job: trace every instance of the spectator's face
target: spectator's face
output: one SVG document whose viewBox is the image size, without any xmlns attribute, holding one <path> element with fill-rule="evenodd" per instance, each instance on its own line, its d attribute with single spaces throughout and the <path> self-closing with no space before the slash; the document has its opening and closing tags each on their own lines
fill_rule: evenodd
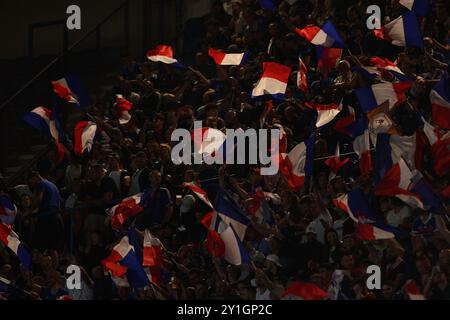
<svg viewBox="0 0 450 320">
<path fill-rule="evenodd" d="M 21 205 L 23 208 L 27 208 L 31 207 L 31 197 L 28 195 L 24 195 L 23 197 L 22 195 L 21 201 Z"/>
<path fill-rule="evenodd" d="M 430 263 L 428 259 L 421 259 L 416 261 L 416 268 L 419 274 L 427 274 L 429 273 L 431 268 Z"/>
<path fill-rule="evenodd" d="M 146 167 L 147 163 L 147 157 L 143 155 L 138 156 L 140 157 L 136 157 L 135 163 L 137 167 L 137 168 L 141 169 Z"/>
<path fill-rule="evenodd" d="M 335 232 L 328 232 L 326 238 L 328 243 L 333 245 L 336 244 L 338 240 L 337 236 Z"/>
<path fill-rule="evenodd" d="M 161 178 L 161 173 L 157 171 L 153 171 L 150 175 L 149 177 L 150 185 L 154 187 L 159 186 L 161 182 L 162 176 Z"/>
<path fill-rule="evenodd" d="M 394 292 L 393 289 L 393 287 L 389 285 L 383 285 L 382 290 L 383 297 L 386 299 L 390 299 L 392 296 Z"/>
</svg>

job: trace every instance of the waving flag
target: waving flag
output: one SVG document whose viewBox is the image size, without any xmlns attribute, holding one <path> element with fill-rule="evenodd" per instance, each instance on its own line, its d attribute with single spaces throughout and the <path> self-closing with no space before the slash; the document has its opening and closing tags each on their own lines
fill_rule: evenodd
<svg viewBox="0 0 450 320">
<path fill-rule="evenodd" d="M 228 197 L 224 191 L 220 191 L 218 195 L 215 205 L 215 209 L 218 215 L 223 222 L 233 227 L 234 231 L 238 236 L 240 240 L 243 240 L 248 226 L 250 223 L 249 219 L 244 215 L 240 209 L 233 200 Z"/>
<path fill-rule="evenodd" d="M 128 285 L 134 288 L 143 288 L 150 285 L 148 277 L 140 264 L 136 255 L 134 247 L 130 245 L 128 236 L 124 236 L 118 244 L 114 247 L 110 256 L 103 260 L 102 263 L 105 269 L 109 271 L 116 284 L 124 285 L 124 286 Z"/>
<path fill-rule="evenodd" d="M 289 78 L 291 72 L 291 68 L 277 63 L 271 62 L 263 62 L 263 71 L 262 75 L 260 79 L 254 88 L 252 94 L 253 98 L 269 95 L 276 99 L 283 99 L 286 91 Z"/>
<path fill-rule="evenodd" d="M 314 103 L 309 102 L 305 103 L 305 105 L 310 108 L 317 111 L 317 114 L 316 127 L 319 128 L 329 123 L 334 120 L 334 119 L 342 110 L 342 101 L 339 105 L 335 103 L 325 105 L 321 105 Z"/>
<path fill-rule="evenodd" d="M 210 48 L 208 53 L 210 57 L 214 60 L 217 65 L 243 65 L 246 61 L 248 54 L 248 52 L 240 53 L 227 53 Z"/>
<path fill-rule="evenodd" d="M 352 132 L 350 130 L 350 126 L 356 122 L 356 114 L 354 108 L 350 106 L 346 106 L 346 108 L 343 108 L 343 112 L 340 115 L 345 114 L 335 122 L 334 129 L 339 132 L 343 134 L 351 137 L 352 136 Z"/>
<path fill-rule="evenodd" d="M 389 110 L 389 105 L 388 100 L 381 105 L 373 109 L 367 113 L 368 125 L 369 131 L 374 135 L 383 133 L 387 133 L 393 135 L 398 135 L 398 127 L 392 118 L 392 113 L 390 109 Z"/>
<path fill-rule="evenodd" d="M 364 130 L 363 134 L 356 137 L 353 142 L 353 146 L 354 152 L 358 155 L 359 161 L 359 167 L 362 174 L 369 175 L 373 168 L 372 165 L 372 160 L 370 144 L 370 137 L 369 130 Z"/>
<path fill-rule="evenodd" d="M 134 196 L 124 199 L 121 203 L 113 207 L 109 211 L 111 218 L 111 222 L 113 230 L 117 230 L 122 227 L 126 220 L 139 214 L 144 210 L 143 202 L 143 194 L 139 194 Z"/>
<path fill-rule="evenodd" d="M 396 163 L 401 159 L 405 160 L 410 168 L 415 169 L 416 167 L 416 160 L 419 155 L 417 154 L 416 141 L 417 138 L 415 134 L 411 136 L 403 136 L 384 134 L 377 134 L 376 153 L 376 166 L 381 176 Z"/>
<path fill-rule="evenodd" d="M 377 70 L 381 72 L 382 74 L 386 72 L 388 72 L 391 74 L 401 82 L 405 82 L 410 81 L 410 80 L 396 64 L 388 59 L 387 58 L 373 57 L 370 61 L 373 66 L 377 68 Z"/>
<path fill-rule="evenodd" d="M 133 104 L 129 101 L 122 96 L 124 95 L 116 95 L 116 101 L 115 105 L 119 122 L 122 125 L 127 124 L 131 120 L 131 116 L 129 112 L 133 107 Z"/>
<path fill-rule="evenodd" d="M 428 15 L 429 9 L 429 0 L 399 0 L 399 3 L 408 9 L 416 13 L 418 15 L 416 16 L 421 16 L 423 17 Z"/>
<path fill-rule="evenodd" d="M 413 179 L 413 174 L 403 159 L 400 159 L 392 168 L 388 170 L 374 190 L 375 195 L 392 197 L 395 196 L 409 205 L 415 208 L 419 208 L 423 209 L 424 207 L 419 195 L 410 191 L 411 183 L 412 177 Z"/>
<path fill-rule="evenodd" d="M 92 150 L 97 133 L 97 126 L 94 122 L 88 121 L 80 121 L 75 127 L 75 144 L 74 149 L 75 153 L 79 155 L 83 155 L 85 151 L 90 152 Z"/>
<path fill-rule="evenodd" d="M 163 45 L 158 45 L 153 49 L 147 52 L 147 57 L 150 61 L 173 65 L 177 67 L 185 67 L 180 63 L 177 61 L 179 60 L 174 59 L 173 51 L 171 46 Z"/>
<path fill-rule="evenodd" d="M 287 154 L 282 155 L 283 158 L 281 162 L 280 169 L 288 184 L 289 188 L 297 191 L 303 188 L 303 187 L 308 181 L 312 173 L 314 157 L 314 152 L 315 138 L 310 138 L 305 141 L 299 144 Z"/>
<path fill-rule="evenodd" d="M 328 295 L 328 293 L 316 285 L 312 283 L 308 283 L 302 282 L 297 281 L 288 286 L 288 287 L 285 291 L 282 296 L 282 300 L 324 300 Z"/>
<path fill-rule="evenodd" d="M 146 229 L 144 235 L 143 263 L 142 264 L 144 267 L 149 268 L 151 278 L 153 283 L 160 283 L 160 279 L 162 270 L 164 266 L 164 262 L 163 253 L 164 247 L 160 240 L 151 234 L 149 230 Z"/>
<path fill-rule="evenodd" d="M 305 93 L 309 93 L 309 89 L 307 77 L 307 73 L 308 71 L 306 66 L 300 57 L 299 58 L 299 70 L 297 73 L 297 88 L 301 91 Z"/>
<path fill-rule="evenodd" d="M 332 203 L 338 208 L 342 210 L 354 221 L 358 223 L 374 223 L 375 221 L 374 215 L 370 208 L 366 198 L 364 194 L 361 189 L 355 189 L 346 194 L 342 194 L 337 198 L 332 200 Z"/>
<path fill-rule="evenodd" d="M 200 187 L 193 183 L 184 183 L 182 187 L 187 188 L 195 194 L 199 199 L 205 203 L 208 207 L 213 208 L 213 206 L 209 200 L 206 192 L 201 188 Z"/>
<path fill-rule="evenodd" d="M 393 83 L 384 82 L 382 83 L 376 84 L 366 88 L 360 88 L 355 90 L 355 93 L 360 104 L 364 112 L 368 112 L 380 106 L 387 101 L 388 101 L 389 110 L 393 108 L 396 104 L 403 103 L 406 99 L 405 93 L 411 86 L 413 82 Z"/>
<path fill-rule="evenodd" d="M 212 214 L 206 246 L 209 252 L 214 256 L 218 257 L 218 256 L 222 257 L 231 264 L 238 265 L 246 264 L 250 263 L 250 258 L 243 245 L 238 235 L 232 226 L 223 221 L 222 216 L 216 212 Z"/>
<path fill-rule="evenodd" d="M 359 223 L 357 227 L 356 234 L 357 238 L 364 241 L 380 240 L 387 239 L 391 239 L 395 238 L 395 234 L 389 230 L 393 229 L 392 228 L 386 227 L 382 227 L 374 225 L 369 224 L 365 224 Z"/>
<path fill-rule="evenodd" d="M 152 235 L 150 231 L 146 229 L 145 231 L 144 238 L 143 262 L 143 266 L 152 267 L 158 267 L 162 268 L 164 263 L 163 256 L 163 246 L 160 240 Z"/>
<path fill-rule="evenodd" d="M 77 77 L 73 75 L 70 75 L 66 77 L 52 82 L 53 91 L 62 99 L 70 103 L 75 105 L 80 108 L 84 108 L 92 105 L 92 101 L 85 89 Z"/>
<path fill-rule="evenodd" d="M 344 48 L 345 45 L 335 27 L 329 20 L 321 28 L 317 26 L 308 26 L 302 29 L 296 28 L 297 34 L 304 38 L 312 44 L 319 46 L 330 48 L 330 47 L 339 48 Z"/>
<path fill-rule="evenodd" d="M 409 280 L 406 286 L 405 287 L 405 291 L 407 294 L 409 298 L 409 300 L 425 300 L 425 296 L 422 294 L 417 286 L 416 282 L 413 280 Z"/>
<path fill-rule="evenodd" d="M 191 134 L 191 138 L 194 144 L 194 154 L 201 155 L 205 155 L 213 157 L 216 156 L 216 153 L 221 153 L 223 148 L 226 141 L 226 135 L 221 131 L 216 129 L 203 127 L 203 128 L 194 129 Z"/>
<path fill-rule="evenodd" d="M 434 170 L 438 176 L 444 176 L 449 172 L 450 168 L 450 141 L 444 140 L 441 132 L 436 128 L 427 122 L 422 118 L 423 127 L 423 131 L 428 140 L 431 147 L 431 154 L 433 159 L 434 165 Z"/>
<path fill-rule="evenodd" d="M 353 71 L 357 72 L 362 75 L 369 79 L 373 80 L 381 77 L 381 73 L 378 69 L 377 67 L 373 66 L 355 66 L 357 67 L 353 67 L 352 70 Z"/>
<path fill-rule="evenodd" d="M 393 45 L 407 47 L 414 47 L 423 48 L 423 38 L 420 30 L 420 26 L 416 14 L 413 12 L 409 11 L 389 23 L 385 25 L 380 29 L 374 30 L 374 33 L 377 38 L 391 42 Z"/>
<path fill-rule="evenodd" d="M 14 252 L 17 257 L 26 269 L 29 270 L 31 263 L 31 257 L 29 253 L 24 246 L 20 241 L 18 235 L 13 231 L 11 226 L 1 223 L 0 224 L 0 241 L 7 247 Z"/>
<path fill-rule="evenodd" d="M 257 218 L 259 223 L 266 223 L 272 225 L 274 221 L 273 219 L 271 210 L 267 202 L 266 197 L 266 193 L 260 188 L 258 188 L 252 198 L 253 199 L 253 203 L 248 209 L 251 215 Z M 270 194 L 274 197 L 276 195 Z"/>
<path fill-rule="evenodd" d="M 13 225 L 17 214 L 17 208 L 15 204 L 7 197 L 2 195 L 0 195 L 0 223 L 2 223 L 8 225 Z"/>
<path fill-rule="evenodd" d="M 343 160 L 340 159 L 340 150 L 339 143 L 338 143 L 336 148 L 336 152 L 334 157 L 331 157 L 325 160 L 325 164 L 331 169 L 331 179 L 333 179 L 341 168 L 351 160 L 348 157 Z"/>
<path fill-rule="evenodd" d="M 409 188 L 412 193 L 417 194 L 420 198 L 423 204 L 425 209 L 434 214 L 441 214 L 439 215 L 445 214 L 445 210 L 442 204 L 443 202 L 435 193 L 430 186 L 423 176 L 419 171 L 415 170 L 411 179 L 411 184 Z"/>
<path fill-rule="evenodd" d="M 51 138 L 55 144 L 57 148 L 58 156 L 58 160 L 61 161 L 64 156 L 64 148 L 61 142 L 63 135 L 60 129 L 59 124 L 56 118 L 54 113 L 49 109 L 45 107 L 37 107 L 29 113 L 24 117 L 24 121 L 37 130 L 41 133 Z"/>
<path fill-rule="evenodd" d="M 439 126 L 446 129 L 450 129 L 450 81 L 449 74 L 445 73 L 440 80 L 433 89 L 430 94 L 430 98 L 432 106 L 432 113 L 434 122 Z"/>
</svg>

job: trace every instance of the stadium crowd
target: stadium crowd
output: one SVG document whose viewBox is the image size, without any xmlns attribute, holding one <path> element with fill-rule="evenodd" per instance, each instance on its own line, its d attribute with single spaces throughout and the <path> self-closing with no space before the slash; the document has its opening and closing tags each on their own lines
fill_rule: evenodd
<svg viewBox="0 0 450 320">
<path fill-rule="evenodd" d="M 419 208 L 393 195 L 375 195 L 374 190 L 379 182 L 377 163 L 376 141 L 372 140 L 372 172 L 361 172 L 358 155 L 353 152 L 353 139 L 335 128 L 335 123 L 348 115 L 350 105 L 358 115 L 365 116 L 353 90 L 385 81 L 400 81 L 383 73 L 374 79 L 360 70 L 375 57 L 388 58 L 413 82 L 403 99 L 388 113 L 392 122 L 390 134 L 408 137 L 415 134 L 422 137 L 423 118 L 436 127 L 429 95 L 436 83 L 450 70 L 450 6 L 448 1 L 430 1 L 429 15 L 419 18 L 424 48 L 397 46 L 378 38 L 366 26 L 367 6 L 376 4 L 381 8 L 383 25 L 410 10 L 395 0 L 321 0 L 273 1 L 276 10 L 265 9 L 255 0 L 214 1 L 210 14 L 186 22 L 183 52 L 178 58 L 187 68 L 125 56 L 120 71 L 110 91 L 81 113 L 70 106 L 58 108 L 66 135 L 64 159 L 57 162 L 56 150 L 24 179 L 25 184 L 10 188 L 0 179 L 0 196 L 12 199 L 18 209 L 11 215 L 0 215 L 1 222 L 11 226 L 31 256 L 31 265 L 27 269 L 7 246 L 0 245 L 0 299 L 150 300 L 154 299 L 213 300 L 261 300 L 284 299 L 290 293 L 305 299 L 359 300 L 364 299 L 411 300 L 411 292 L 427 299 L 450 299 L 450 239 L 448 213 L 450 166 L 448 162 L 437 172 L 431 148 L 425 138 L 420 166 L 416 163 L 438 202 L 440 213 L 426 206 Z M 192 131 L 194 120 L 202 120 L 204 127 L 216 129 L 283 128 L 288 152 L 311 136 L 315 139 L 312 173 L 301 189 L 292 189 L 283 174 L 261 176 L 257 165 L 174 165 L 171 160 L 172 132 L 179 127 Z M 126 235 L 134 239 L 135 252 L 143 245 L 146 229 L 161 241 L 163 261 L 156 273 L 151 273 L 152 283 L 144 287 L 120 284 L 104 264 L 116 244 Z M 229 199 L 248 220 L 242 244 L 251 261 L 236 265 L 228 262 L 212 241 L 204 220 L 212 209 L 186 183 L 203 188 L 214 207 L 220 197 Z M 356 189 L 362 190 L 377 221 L 394 230 L 395 239 L 360 239 L 357 223 L 333 200 Z M 273 99 L 273 108 L 266 109 L 267 103 L 252 99 L 251 91 L 262 75 L 262 62 L 276 62 L 292 69 L 284 99 Z M 331 20 L 346 46 L 334 63 L 319 61 L 315 46 L 294 31 L 310 25 L 321 26 Z M 99 127 L 99 133 L 90 151 L 80 155 L 73 152 L 75 124 L 67 114 L 72 111 L 82 115 L 78 120 L 91 121 Z M 114 227 L 110 209 L 124 199 L 142 193 L 147 196 L 143 211 Z M 341 102 L 344 107 L 332 122 L 319 128 L 315 127 L 317 112 L 307 102 L 324 105 Z M 210 47 L 229 53 L 249 52 L 244 64 L 231 66 L 217 65 L 208 54 Z M 68 265 L 81 266 L 82 290 L 68 288 L 66 282 Z M 133 104 L 129 120 L 121 125 L 116 111 L 118 94 Z M 369 290 L 366 284 L 370 264 L 381 267 L 381 289 Z M 334 156 L 338 143 L 343 157 L 351 160 L 334 172 L 326 162 Z M 308 90 L 298 88 L 299 55 L 307 68 Z M 263 201 L 269 216 L 255 213 Z M 306 290 L 295 290 L 293 284 L 303 285 Z"/>
</svg>

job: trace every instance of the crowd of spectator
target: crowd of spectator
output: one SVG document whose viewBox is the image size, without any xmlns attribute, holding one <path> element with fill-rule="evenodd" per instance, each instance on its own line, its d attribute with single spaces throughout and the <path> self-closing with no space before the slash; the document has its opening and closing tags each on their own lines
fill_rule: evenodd
<svg viewBox="0 0 450 320">
<path fill-rule="evenodd" d="M 10 280 L 16 290 L 0 294 L 0 299 L 16 299 L 55 300 L 63 298 L 90 300 L 115 299 L 260 300 L 281 299 L 287 287 L 294 281 L 311 282 L 327 292 L 334 270 L 343 270 L 340 299 L 409 299 L 403 287 L 412 279 L 427 299 L 450 299 L 450 237 L 447 214 L 439 215 L 411 207 L 396 197 L 374 196 L 375 175 L 364 175 L 359 172 L 357 155 L 350 154 L 351 161 L 331 180 L 330 169 L 323 161 L 334 155 L 337 143 L 341 143 L 341 153 L 352 153 L 351 139 L 338 134 L 330 125 L 319 130 L 313 125 L 315 111 L 305 106 L 306 101 L 325 104 L 341 101 L 358 109 L 358 102 L 352 90 L 370 85 L 375 81 L 352 69 L 376 56 L 391 59 L 414 82 L 404 103 L 396 106 L 393 118 L 401 135 L 410 136 L 420 126 L 410 105 L 431 123 L 430 89 L 448 69 L 450 58 L 450 7 L 448 1 L 432 1 L 429 15 L 420 19 L 425 49 L 396 46 L 376 38 L 366 25 L 366 7 L 376 4 L 381 8 L 383 24 L 409 10 L 394 0 L 319 0 L 275 1 L 276 11 L 262 9 L 256 0 L 214 1 L 208 15 L 186 22 L 183 51 L 178 58 L 192 67 L 185 69 L 124 55 L 121 70 L 109 92 L 100 97 L 79 119 L 95 122 L 102 131 L 90 152 L 80 157 L 70 152 L 74 137 L 69 107 L 60 112 L 65 113 L 66 157 L 59 163 L 52 154 L 24 179 L 25 183 L 13 188 L 0 181 L 0 194 L 12 198 L 19 209 L 11 225 L 32 256 L 32 267 L 27 271 L 7 247 L 0 246 L 0 278 Z M 251 90 L 260 77 L 263 61 L 273 61 L 291 67 L 293 71 L 283 100 L 274 100 L 272 109 L 265 119 L 266 129 L 281 125 L 286 133 L 288 151 L 312 135 L 316 137 L 313 177 L 301 191 L 290 190 L 281 175 L 261 176 L 256 165 L 173 165 L 171 158 L 171 133 L 179 127 L 192 131 L 194 120 L 203 120 L 203 126 L 220 130 L 259 128 L 264 105 L 251 99 Z M 194 193 L 183 187 L 183 183 L 194 183 L 206 191 L 211 202 L 224 190 L 250 220 L 243 243 L 252 260 L 252 264 L 232 265 L 219 257 L 212 257 L 203 245 L 208 233 L 200 221 L 210 210 Z M 164 245 L 164 266 L 160 281 L 149 288 L 117 287 L 101 264 L 128 229 L 133 228 L 142 242 L 144 229 L 149 229 Z M 357 187 L 362 188 L 378 218 L 402 232 L 394 240 L 362 241 L 355 235 L 355 223 L 341 210 L 333 205 L 332 199 Z M 335 68 L 318 67 L 315 47 L 294 32 L 310 24 L 321 26 L 327 20 L 333 21 L 347 47 Z M 121 230 L 112 229 L 108 209 L 123 199 L 149 190 L 151 197 L 144 211 L 124 224 Z M 450 170 L 443 176 L 436 175 L 431 164 L 430 150 L 426 150 L 423 174 L 443 205 L 448 204 L 441 192 L 448 186 Z M 274 194 L 269 203 L 274 222 L 270 224 L 259 221 L 250 212 L 257 188 Z M 208 54 L 209 47 L 232 53 L 249 52 L 245 64 L 238 66 L 217 66 Z M 119 124 L 114 104 L 118 93 L 134 104 L 131 121 L 123 125 Z M 82 290 L 73 290 L 66 287 L 66 269 L 71 264 L 82 268 Z M 380 266 L 382 273 L 382 289 L 370 291 L 366 285 L 368 265 Z M 297 89 L 296 72 L 299 68 L 299 54 L 308 68 L 309 94 Z"/>
</svg>

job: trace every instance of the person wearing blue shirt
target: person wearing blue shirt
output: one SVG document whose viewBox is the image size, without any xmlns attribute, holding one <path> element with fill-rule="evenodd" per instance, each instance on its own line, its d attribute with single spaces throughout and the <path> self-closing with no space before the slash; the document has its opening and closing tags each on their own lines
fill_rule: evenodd
<svg viewBox="0 0 450 320">
<path fill-rule="evenodd" d="M 30 189 L 33 190 L 34 194 L 32 202 L 32 207 L 36 212 L 36 220 L 33 237 L 36 248 L 42 251 L 47 250 L 61 250 L 63 247 L 63 242 L 64 238 L 63 233 L 63 225 L 59 210 L 61 209 L 62 199 L 58 187 L 53 183 L 41 176 L 39 172 L 32 172 L 30 175 L 28 180 Z"/>
</svg>

